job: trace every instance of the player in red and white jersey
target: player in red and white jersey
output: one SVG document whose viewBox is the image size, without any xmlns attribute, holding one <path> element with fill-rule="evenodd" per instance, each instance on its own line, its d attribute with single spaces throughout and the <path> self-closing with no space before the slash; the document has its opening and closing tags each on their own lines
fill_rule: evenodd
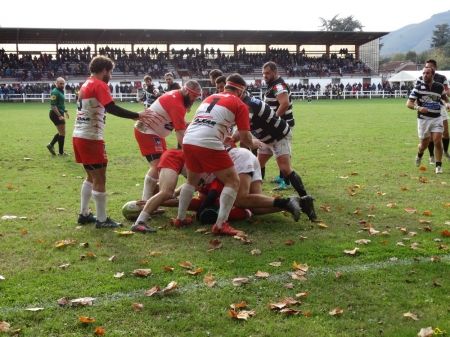
<svg viewBox="0 0 450 337">
<path fill-rule="evenodd" d="M 82 163 L 87 175 L 81 189 L 81 211 L 78 218 L 78 223 L 83 224 L 95 222 L 97 228 L 122 226 L 122 223 L 116 223 L 106 216 L 106 171 L 108 160 L 103 137 L 103 133 L 106 117 L 106 112 L 123 118 L 134 119 L 142 119 L 150 116 L 150 111 L 142 111 L 138 113 L 123 109 L 115 104 L 110 92 L 108 84 L 111 78 L 114 65 L 111 59 L 104 56 L 97 56 L 92 59 L 89 66 L 91 77 L 81 86 L 78 96 L 78 108 L 73 135 L 73 144 L 76 163 Z M 89 211 L 89 203 L 92 195 L 93 196 L 97 213 L 97 218 Z"/>
<path fill-rule="evenodd" d="M 157 167 L 161 156 L 167 149 L 165 138 L 174 130 L 179 144 L 183 143 L 182 142 L 186 127 L 185 115 L 196 99 L 201 95 L 202 89 L 198 82 L 190 79 L 181 89 L 168 92 L 155 101 L 150 107 L 150 117 L 143 120 L 139 120 L 134 127 L 134 133 L 142 155 L 146 157 L 150 167 L 144 179 L 144 184 L 142 196 L 141 200 L 149 200 L 153 194 L 159 178 Z"/>
<path fill-rule="evenodd" d="M 241 99 L 242 94 L 246 88 L 246 83 L 240 74 L 232 74 L 227 80 L 224 92 L 212 95 L 205 99 L 200 105 L 193 120 L 187 129 L 183 141 L 183 149 L 185 153 L 187 172 L 187 183 L 183 185 L 180 193 L 178 215 L 173 224 L 178 227 L 189 224 L 192 220 L 186 217 L 186 212 L 202 172 L 213 173 L 224 185 L 220 200 L 220 209 L 217 221 L 212 230 L 213 234 L 235 235 L 239 232 L 228 225 L 226 221 L 231 208 L 235 200 L 239 186 L 239 178 L 233 163 L 223 144 L 229 133 L 229 128 L 233 125 L 237 126 L 242 141 L 253 149 L 259 147 L 260 142 L 253 139 L 250 130 L 248 109 Z"/>
</svg>

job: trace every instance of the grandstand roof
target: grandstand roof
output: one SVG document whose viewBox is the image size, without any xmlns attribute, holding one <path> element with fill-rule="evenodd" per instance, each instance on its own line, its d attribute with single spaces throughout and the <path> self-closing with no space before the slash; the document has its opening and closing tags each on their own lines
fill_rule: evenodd
<svg viewBox="0 0 450 337">
<path fill-rule="evenodd" d="M 341 32 L 319 31 L 291 31 L 223 30 L 179 30 L 157 29 L 80 29 L 34 28 L 8 28 L 0 27 L 0 44 L 142 44 L 146 45 L 157 44 L 224 44 L 269 45 L 273 44 L 286 45 L 362 45 L 388 34 L 390 32 Z"/>
</svg>

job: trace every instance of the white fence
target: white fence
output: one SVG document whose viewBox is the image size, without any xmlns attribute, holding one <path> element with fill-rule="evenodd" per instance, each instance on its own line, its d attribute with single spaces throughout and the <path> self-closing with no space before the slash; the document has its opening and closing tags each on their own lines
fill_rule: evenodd
<svg viewBox="0 0 450 337">
<path fill-rule="evenodd" d="M 7 102 L 7 101 L 24 102 L 22 103 L 29 102 L 42 102 L 42 103 L 50 101 L 50 94 L 27 94 L 0 94 L 0 101 Z M 132 94 L 128 94 L 118 93 L 117 94 L 113 93 L 112 96 L 116 101 L 138 101 L 139 97 L 137 93 Z M 76 96 L 75 94 L 65 94 L 66 100 L 68 102 L 75 102 Z"/>
</svg>

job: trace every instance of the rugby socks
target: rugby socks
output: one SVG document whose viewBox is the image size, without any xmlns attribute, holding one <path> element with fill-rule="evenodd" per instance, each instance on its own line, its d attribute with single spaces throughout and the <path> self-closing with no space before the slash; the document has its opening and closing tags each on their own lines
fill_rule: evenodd
<svg viewBox="0 0 450 337">
<path fill-rule="evenodd" d="M 281 171 L 280 169 L 279 177 L 283 179 L 286 185 L 290 185 L 290 182 L 287 176 L 286 175 L 285 177 Z"/>
<path fill-rule="evenodd" d="M 274 200 L 273 207 L 283 208 L 284 209 L 287 205 L 289 201 L 289 199 L 285 198 L 275 198 Z"/>
<path fill-rule="evenodd" d="M 58 135 L 58 142 L 59 150 L 59 154 L 63 154 L 64 152 L 64 148 L 65 136 L 61 135 Z"/>
<path fill-rule="evenodd" d="M 106 209 L 107 193 L 105 192 L 92 191 L 93 198 L 94 198 L 97 216 L 97 220 L 101 223 L 106 221 L 107 217 L 106 213 Z"/>
<path fill-rule="evenodd" d="M 142 197 L 142 200 L 148 200 L 153 196 L 154 192 L 156 186 L 159 181 L 159 179 L 155 179 L 151 177 L 147 174 L 145 177 L 144 181 L 144 185 Z"/>
<path fill-rule="evenodd" d="M 265 177 L 265 167 L 261 167 L 261 171 L 262 179 L 263 181 Z"/>
<path fill-rule="evenodd" d="M 445 153 L 449 152 L 448 151 L 449 146 L 449 142 L 450 140 L 447 138 L 442 138 L 443 148 Z"/>
<path fill-rule="evenodd" d="M 81 209 L 80 213 L 84 216 L 88 216 L 90 212 L 89 207 L 90 200 L 92 195 L 93 185 L 92 183 L 86 180 L 85 180 L 82 185 L 81 190 Z"/>
<path fill-rule="evenodd" d="M 305 188 L 299 175 L 294 171 L 292 171 L 287 177 L 288 181 L 289 181 L 300 196 L 300 197 L 308 195 L 307 194 Z"/>
<path fill-rule="evenodd" d="M 432 141 L 430 141 L 428 145 L 428 149 L 430 154 L 430 156 L 434 156 L 434 142 Z"/>
<path fill-rule="evenodd" d="M 141 211 L 141 212 L 137 220 L 136 219 L 136 223 L 140 222 L 141 221 L 145 223 L 150 217 L 150 214 L 144 211 Z"/>
<path fill-rule="evenodd" d="M 422 158 L 424 153 L 420 153 L 418 152 L 417 156 L 420 158 Z"/>
<path fill-rule="evenodd" d="M 181 220 L 182 221 L 186 219 L 186 213 L 193 196 L 196 189 L 196 187 L 192 185 L 185 183 L 182 187 L 179 197 L 179 202 L 177 219 Z"/>
<path fill-rule="evenodd" d="M 59 134 L 57 133 L 53 138 L 53 139 L 50 143 L 52 147 L 56 144 L 57 141 L 58 143 Z"/>
<path fill-rule="evenodd" d="M 218 228 L 222 228 L 222 224 L 227 221 L 230 212 L 236 199 L 237 193 L 238 192 L 229 187 L 224 187 L 220 196 L 220 207 L 218 217 L 216 223 L 218 227 Z"/>
</svg>

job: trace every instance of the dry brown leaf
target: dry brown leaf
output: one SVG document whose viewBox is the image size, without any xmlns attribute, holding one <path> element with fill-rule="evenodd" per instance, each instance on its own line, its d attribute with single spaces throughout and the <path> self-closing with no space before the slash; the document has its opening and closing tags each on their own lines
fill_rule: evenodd
<svg viewBox="0 0 450 337">
<path fill-rule="evenodd" d="M 360 244 L 367 244 L 371 242 L 371 240 L 365 239 L 358 239 L 360 240 L 356 240 L 355 243 Z"/>
<path fill-rule="evenodd" d="M 390 202 L 392 203 L 388 203 L 387 206 L 387 207 L 392 208 L 396 206 L 396 203 Z"/>
<path fill-rule="evenodd" d="M 122 278 L 124 276 L 124 272 L 119 272 L 115 274 L 114 277 L 117 278 Z"/>
<path fill-rule="evenodd" d="M 295 241 L 293 240 L 286 240 L 285 243 L 285 245 L 291 245 L 295 244 Z"/>
<path fill-rule="evenodd" d="M 337 271 L 336 273 L 335 271 L 335 276 L 336 278 L 340 278 L 343 274 L 341 272 Z"/>
<path fill-rule="evenodd" d="M 281 309 L 289 305 L 288 304 L 288 303 L 281 301 L 277 303 L 270 302 L 269 305 L 268 305 L 270 309 Z"/>
<path fill-rule="evenodd" d="M 324 223 L 319 223 L 318 226 L 319 228 L 323 229 L 329 227 Z"/>
<path fill-rule="evenodd" d="M 202 272 L 202 268 L 198 268 L 194 271 L 189 271 L 188 269 L 187 274 L 193 275 L 197 275 Z"/>
<path fill-rule="evenodd" d="M 137 276 L 144 277 L 148 276 L 152 271 L 151 269 L 135 269 L 133 272 L 133 274 Z"/>
<path fill-rule="evenodd" d="M 81 306 L 92 305 L 95 298 L 89 297 L 83 297 L 85 298 L 81 298 L 75 299 L 70 301 L 72 305 L 72 306 L 76 306 L 80 305 Z"/>
<path fill-rule="evenodd" d="M 343 309 L 336 308 L 334 309 L 333 310 L 328 313 L 333 316 L 335 315 L 339 315 L 343 314 Z"/>
<path fill-rule="evenodd" d="M 80 322 L 85 323 L 91 323 L 95 322 L 95 319 L 94 318 L 90 318 L 86 316 L 80 316 L 79 319 Z"/>
<path fill-rule="evenodd" d="M 290 308 L 285 308 L 280 310 L 280 313 L 284 313 L 288 314 L 297 315 L 303 312 L 301 310 L 297 310 Z"/>
<path fill-rule="evenodd" d="M 288 289 L 292 289 L 294 288 L 294 284 L 290 282 L 284 284 L 284 288 Z"/>
<path fill-rule="evenodd" d="M 187 269 L 191 269 L 193 266 L 193 264 L 191 262 L 187 261 L 180 261 L 179 265 L 182 267 Z"/>
<path fill-rule="evenodd" d="M 35 312 L 37 311 L 41 311 L 45 309 L 43 308 L 37 307 L 35 308 L 30 308 L 24 309 L 27 311 Z"/>
<path fill-rule="evenodd" d="M 359 249 L 357 246 L 356 248 L 355 248 L 352 250 L 344 250 L 344 253 L 351 255 L 355 255 L 356 253 Z"/>
<path fill-rule="evenodd" d="M 308 293 L 306 292 L 300 292 L 302 293 L 298 293 L 294 296 L 299 297 L 307 297 L 308 295 Z"/>
<path fill-rule="evenodd" d="M 134 302 L 133 304 L 132 302 L 132 306 L 135 311 L 142 311 L 144 309 L 144 305 L 143 304 Z"/>
<path fill-rule="evenodd" d="M 441 287 L 442 285 L 438 282 L 434 281 L 436 282 L 433 282 L 433 285 L 436 287 Z"/>
<path fill-rule="evenodd" d="M 413 214 L 411 213 L 415 213 L 418 211 L 413 207 L 406 207 L 403 209 L 407 212 Z"/>
<path fill-rule="evenodd" d="M 207 286 L 212 287 L 216 284 L 216 280 L 215 279 L 212 275 L 213 274 L 208 274 L 204 276 L 203 281 Z"/>
<path fill-rule="evenodd" d="M 244 301 L 240 303 L 234 303 L 229 306 L 233 309 L 234 309 L 234 310 L 243 308 L 247 306 L 247 303 Z"/>
<path fill-rule="evenodd" d="M 403 314 L 404 317 L 408 317 L 414 320 L 414 321 L 418 321 L 419 320 L 417 316 L 409 311 L 409 312 Z"/>
<path fill-rule="evenodd" d="M 217 239 L 213 239 L 209 240 L 209 245 L 214 249 L 218 249 L 222 247 L 222 242 Z"/>
<path fill-rule="evenodd" d="M 256 312 L 251 310 L 249 311 L 242 311 L 236 312 L 232 310 L 228 310 L 228 314 L 234 318 L 243 320 L 247 320 L 248 317 L 252 317 L 256 315 Z"/>
<path fill-rule="evenodd" d="M 252 255 L 260 255 L 261 253 L 262 252 L 258 249 L 253 249 L 251 252 Z"/>
<path fill-rule="evenodd" d="M 6 322 L 2 321 L 0 321 L 0 331 L 4 332 L 8 332 L 10 328 L 10 324 Z"/>
<path fill-rule="evenodd" d="M 64 297 L 62 298 L 61 298 L 57 300 L 57 304 L 61 306 L 65 306 L 69 304 L 69 299 L 68 297 Z"/>
<path fill-rule="evenodd" d="M 232 280 L 232 284 L 235 286 L 238 286 L 242 284 L 248 284 L 250 282 L 248 278 L 235 278 Z"/>
<path fill-rule="evenodd" d="M 162 269 L 166 271 L 172 271 L 175 269 L 173 267 L 165 266 L 163 266 Z"/>
<path fill-rule="evenodd" d="M 58 266 L 58 268 L 63 269 L 65 269 L 70 266 L 70 263 L 68 263 Z"/>
<path fill-rule="evenodd" d="M 161 255 L 161 253 L 157 251 L 152 251 L 148 254 L 151 256 L 157 256 Z"/>
<path fill-rule="evenodd" d="M 177 286 L 177 282 L 173 281 L 169 283 L 166 287 L 166 288 L 163 289 L 163 293 L 164 293 L 174 290 L 179 289 L 178 284 Z"/>
<path fill-rule="evenodd" d="M 306 263 L 302 264 L 297 264 L 295 260 L 293 264 L 294 269 L 299 270 L 306 272 L 308 269 L 309 268 L 307 264 Z"/>
<path fill-rule="evenodd" d="M 272 262 L 268 264 L 275 267 L 280 267 L 281 266 L 281 262 Z"/>
<path fill-rule="evenodd" d="M 424 220 L 420 219 L 419 222 L 419 223 L 424 224 L 428 224 L 432 223 L 432 220 Z"/>
<path fill-rule="evenodd" d="M 200 228 L 195 231 L 198 233 L 204 233 L 208 231 L 206 228 Z"/>
<path fill-rule="evenodd" d="M 159 286 L 155 285 L 155 286 L 145 292 L 146 296 L 150 296 L 149 297 L 153 295 L 161 290 Z"/>
<path fill-rule="evenodd" d="M 102 326 L 98 326 L 94 331 L 94 335 L 104 335 L 105 333 L 105 331 L 103 327 Z"/>
<path fill-rule="evenodd" d="M 399 246 L 404 246 L 406 245 L 402 242 L 397 242 L 396 245 Z"/>
<path fill-rule="evenodd" d="M 295 273 L 289 273 L 290 276 L 291 274 L 292 279 L 303 281 L 306 281 L 307 279 L 306 277 L 302 275 L 298 275 L 298 274 L 294 272 Z"/>
<path fill-rule="evenodd" d="M 325 211 L 328 212 L 330 212 L 331 206 L 332 205 L 326 204 L 324 205 L 323 205 L 319 208 L 321 208 Z"/>
<path fill-rule="evenodd" d="M 255 275 L 255 276 L 260 278 L 264 278 L 269 276 L 269 273 L 267 272 L 263 272 L 259 270 L 258 270 L 256 274 Z"/>
<path fill-rule="evenodd" d="M 434 256 L 429 259 L 433 262 L 441 262 L 441 258 L 439 257 Z"/>
<path fill-rule="evenodd" d="M 431 326 L 426 328 L 421 328 L 421 329 L 418 334 L 417 337 L 432 337 L 434 334 L 434 330 Z"/>
<path fill-rule="evenodd" d="M 370 228 L 369 231 L 370 234 L 372 235 L 376 235 L 381 232 L 374 229 L 375 228 Z"/>
</svg>

